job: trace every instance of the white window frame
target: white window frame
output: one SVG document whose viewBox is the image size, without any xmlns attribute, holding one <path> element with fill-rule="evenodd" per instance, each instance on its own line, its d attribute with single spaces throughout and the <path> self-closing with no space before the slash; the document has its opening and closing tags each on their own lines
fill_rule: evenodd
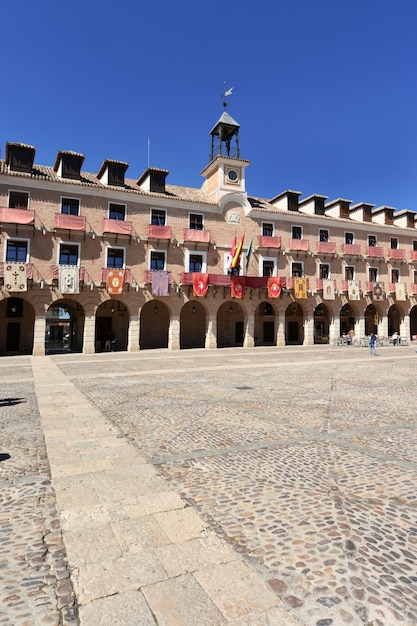
<svg viewBox="0 0 417 626">
<path fill-rule="evenodd" d="M 297 261 L 292 260 L 291 263 L 290 272 L 291 272 L 290 276 L 293 277 L 294 277 L 293 272 L 293 267 L 295 264 L 300 265 L 301 265 L 301 277 L 304 277 L 305 275 L 304 266 L 304 262 L 302 261 L 297 260 Z"/>
<path fill-rule="evenodd" d="M 368 233 L 367 236 L 367 243 L 368 247 L 377 247 L 378 245 L 378 240 L 377 235 L 370 233 Z M 369 241 L 370 237 L 374 237 L 375 239 L 375 246 L 372 246 Z"/>
<path fill-rule="evenodd" d="M 317 266 L 317 275 L 319 279 L 321 278 L 320 273 L 320 271 L 321 267 L 325 267 L 324 266 L 328 268 L 328 275 L 327 279 L 331 279 L 331 264 L 326 262 L 323 263 L 323 262 L 318 261 Z"/>
<path fill-rule="evenodd" d="M 356 278 L 356 267 L 353 265 L 344 264 L 343 273 L 344 279 L 342 280 L 355 280 Z M 347 268 L 351 268 L 353 271 L 353 278 L 351 279 L 347 279 L 346 276 L 346 270 Z"/>
<path fill-rule="evenodd" d="M 12 208 L 14 207 L 10 207 L 10 194 L 13 193 L 27 194 L 28 197 L 27 208 L 22 210 L 30 210 L 30 206 L 31 198 L 30 193 L 31 192 L 20 189 L 8 189 L 8 208 Z"/>
<path fill-rule="evenodd" d="M 379 274 L 378 267 L 374 266 L 368 266 L 368 277 L 367 277 L 369 282 L 375 282 L 375 283 L 379 282 Z M 370 273 L 371 270 L 375 270 L 376 274 L 376 276 L 375 280 L 371 280 Z"/>
<path fill-rule="evenodd" d="M 167 263 L 167 251 L 165 250 L 155 249 L 151 249 L 150 251 L 149 249 L 148 262 L 148 270 L 151 270 L 151 257 L 152 253 L 162 253 L 164 256 L 164 265 L 163 270 L 159 270 L 162 271 L 166 271 Z"/>
<path fill-rule="evenodd" d="M 272 225 L 272 236 L 275 236 L 275 223 L 270 221 L 262 221 L 262 225 L 261 223 L 262 229 L 262 235 L 263 233 L 263 229 L 264 225 Z"/>
<path fill-rule="evenodd" d="M 390 268 L 390 283 L 394 283 L 396 282 L 401 283 L 401 273 L 399 268 Z M 393 276 L 395 272 L 396 273 L 398 274 L 398 280 L 396 281 L 393 280 Z"/>
<path fill-rule="evenodd" d="M 190 256 L 193 255 L 197 255 L 202 257 L 202 268 L 201 273 L 206 273 L 207 271 L 207 251 L 193 250 L 186 249 L 185 252 L 185 272 L 189 273 L 190 271 L 189 266 L 190 268 Z"/>
<path fill-rule="evenodd" d="M 124 208 L 124 219 L 119 221 L 126 221 L 127 213 L 127 207 L 126 203 L 120 202 L 109 201 L 108 204 L 108 216 L 110 220 L 110 205 L 116 205 L 123 206 Z"/>
<path fill-rule="evenodd" d="M 30 255 L 30 243 L 31 243 L 30 239 L 5 235 L 5 241 L 3 257 L 5 263 L 6 262 L 7 256 L 8 243 L 16 241 L 17 242 L 26 242 L 26 248 L 27 248 L 25 264 L 29 263 Z"/>
<path fill-rule="evenodd" d="M 78 203 L 78 211 L 77 215 L 78 217 L 81 213 L 81 202 L 80 198 L 69 196 L 71 195 L 62 195 L 60 198 L 60 213 L 63 214 L 62 212 L 63 204 L 63 199 L 77 201 Z"/>
<path fill-rule="evenodd" d="M 110 249 L 117 250 L 122 250 L 123 252 L 123 269 L 125 269 L 126 265 L 126 248 L 122 246 L 106 245 L 105 252 L 105 266 L 107 269 L 108 254 Z"/>
<path fill-rule="evenodd" d="M 259 276 L 262 277 L 263 275 L 263 265 L 264 261 L 268 261 L 273 262 L 273 272 L 272 276 L 276 277 L 278 274 L 278 262 L 277 257 L 261 256 L 260 254 L 259 259 Z"/>
<path fill-rule="evenodd" d="M 224 256 L 224 273 L 225 275 L 229 274 L 230 268 L 229 266 L 231 261 L 231 254 L 227 252 Z M 243 249 L 241 255 L 240 259 L 241 263 L 240 271 L 238 275 L 243 275 L 243 262 L 242 260 L 244 257 Z"/>
<path fill-rule="evenodd" d="M 152 213 L 153 211 L 157 211 L 163 213 L 164 213 L 165 217 L 163 226 L 167 226 L 167 216 L 168 218 L 167 210 L 162 208 L 156 207 L 150 207 L 149 220 L 149 224 L 152 225 Z"/>
<path fill-rule="evenodd" d="M 352 235 L 352 246 L 355 242 L 355 233 L 351 231 L 345 231 L 344 234 L 344 242 L 346 245 L 346 236 L 347 234 Z M 349 245 L 348 243 L 347 245 Z"/>
<path fill-rule="evenodd" d="M 397 237 L 390 237 L 390 248 L 393 249 L 399 249 L 399 238 Z M 392 246 L 392 243 L 393 241 L 397 243 L 396 244 L 395 246 Z"/>
<path fill-rule="evenodd" d="M 327 232 L 327 238 L 326 242 L 330 242 L 330 230 L 326 228 L 318 228 L 318 239 L 319 243 L 321 241 L 320 236 L 320 231 Z"/>
<path fill-rule="evenodd" d="M 303 226 L 298 224 L 295 224 L 291 225 L 291 238 L 293 239 L 297 239 L 292 235 L 294 235 L 293 230 L 295 228 L 299 228 L 301 231 L 301 236 L 300 240 L 303 240 L 304 236 L 303 230 Z"/>
<path fill-rule="evenodd" d="M 67 245 L 73 247 L 77 247 L 78 251 L 77 256 L 77 264 L 73 267 L 80 267 L 81 263 L 81 244 L 73 241 L 64 241 L 62 240 L 58 242 L 57 255 L 57 265 L 60 266 L 60 254 L 61 246 L 63 246 Z"/>
<path fill-rule="evenodd" d="M 205 230 L 204 217 L 204 215 L 205 214 L 194 211 L 189 211 L 188 216 L 188 228 L 191 229 L 191 215 L 193 215 L 200 216 L 202 219 L 202 229 L 200 230 Z"/>
</svg>

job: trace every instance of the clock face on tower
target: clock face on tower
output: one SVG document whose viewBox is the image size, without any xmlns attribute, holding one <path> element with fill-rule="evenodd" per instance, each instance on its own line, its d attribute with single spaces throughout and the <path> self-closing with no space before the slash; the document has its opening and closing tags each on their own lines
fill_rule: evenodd
<svg viewBox="0 0 417 626">
<path fill-rule="evenodd" d="M 228 171 L 227 169 L 227 178 L 228 182 L 236 183 L 239 182 L 239 174 L 237 170 L 233 169 L 229 169 Z"/>
</svg>

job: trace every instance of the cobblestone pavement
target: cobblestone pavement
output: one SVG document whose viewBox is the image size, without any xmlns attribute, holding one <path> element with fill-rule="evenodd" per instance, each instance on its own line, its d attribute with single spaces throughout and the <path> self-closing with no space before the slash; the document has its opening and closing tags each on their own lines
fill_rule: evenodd
<svg viewBox="0 0 417 626">
<path fill-rule="evenodd" d="M 413 347 L 383 348 L 375 358 L 362 348 L 317 346 L 300 348 L 171 352 L 165 351 L 83 357 L 52 357 L 63 371 L 138 450 L 154 464 L 158 472 L 263 579 L 285 604 L 291 614 L 308 626 L 353 625 L 380 626 L 417 625 L 417 441 L 415 383 L 417 357 Z"/>
<path fill-rule="evenodd" d="M 417 626 L 417 460 L 417 413 L 414 391 L 417 357 L 413 347 L 381 348 L 376 358 L 360 347 L 306 347 L 142 352 L 137 354 L 58 355 L 51 357 L 14 357 L 0 360 L 1 379 L 0 420 L 2 448 L 0 452 L 0 623 L 12 626 L 75 625 L 78 621 L 62 534 L 73 558 L 86 565 L 77 572 L 76 583 L 85 617 L 81 626 L 116 626 L 155 624 L 258 626 L 294 624 L 293 619 L 306 626 Z M 164 559 L 165 574 L 157 574 L 139 555 L 140 545 L 130 546 L 134 525 L 122 516 L 122 495 L 112 497 L 108 471 L 102 472 L 105 498 L 120 503 L 120 516 L 113 510 L 112 534 L 103 534 L 100 546 L 92 526 L 83 526 L 85 511 L 102 511 L 85 494 L 97 499 L 97 488 L 90 489 L 88 474 L 78 474 L 87 501 L 79 501 L 79 516 L 75 488 L 68 488 L 62 501 L 73 507 L 60 520 L 51 479 L 31 367 L 44 359 L 58 366 L 65 379 L 72 382 L 99 411 L 121 442 L 126 442 L 153 465 L 160 478 L 189 505 L 135 523 Z M 243 576 L 237 562 L 199 570 L 192 578 L 187 573 L 186 543 L 162 545 L 175 517 L 185 520 L 193 510 L 268 586 L 286 609 L 289 621 L 284 624 L 279 606 L 255 618 L 232 618 L 232 611 L 218 594 L 218 587 L 227 588 L 228 579 Z M 143 587 L 141 592 L 114 593 L 105 577 L 126 575 L 103 567 L 105 555 L 111 563 L 136 563 L 137 574 L 156 581 Z M 53 449 L 54 436 L 58 437 L 61 397 L 56 389 L 56 426 L 48 426 L 48 453 L 58 471 L 58 484 L 69 484 L 82 467 L 71 469 L 62 443 Z M 66 448 L 86 460 L 86 468 L 107 464 L 102 451 L 94 449 L 89 429 L 84 440 L 75 435 Z M 200 588 L 209 589 L 218 606 L 204 605 L 204 618 L 199 622 L 190 621 L 187 602 L 203 599 Z M 176 621 L 168 620 L 170 597 L 175 597 L 182 616 Z M 111 562 L 115 534 L 118 546 L 126 545 L 126 555 Z M 80 540 L 96 552 L 91 559 L 76 548 Z M 53 388 L 42 401 L 53 414 Z M 144 602 L 160 610 L 161 619 L 150 613 Z M 87 597 L 95 586 L 101 602 Z M 138 622 L 127 616 L 135 614 L 147 615 Z M 97 428 L 108 434 L 98 419 Z M 136 472 L 132 455 L 132 477 Z"/>
<path fill-rule="evenodd" d="M 30 358 L 21 357 L 0 360 L 1 393 L 0 399 L 0 625 L 30 626 L 68 624 L 75 625 L 77 621 L 71 582 L 67 567 L 60 524 L 56 508 L 55 495 L 51 484 L 43 434 L 33 384 Z"/>
</svg>

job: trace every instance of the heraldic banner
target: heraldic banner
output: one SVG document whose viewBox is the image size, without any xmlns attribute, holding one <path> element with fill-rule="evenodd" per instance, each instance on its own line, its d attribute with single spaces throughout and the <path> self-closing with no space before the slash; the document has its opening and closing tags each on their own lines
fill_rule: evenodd
<svg viewBox="0 0 417 626">
<path fill-rule="evenodd" d="M 278 277 L 268 277 L 267 285 L 268 293 L 268 297 L 271 298 L 277 298 L 280 296 L 281 292 L 281 279 Z"/>
<path fill-rule="evenodd" d="M 323 299 L 330 300 L 334 300 L 335 296 L 334 281 L 329 279 L 323 279 L 322 283 L 323 289 Z"/>
<path fill-rule="evenodd" d="M 152 271 L 152 295 L 161 296 L 169 296 L 169 272 L 160 270 L 162 271 Z"/>
<path fill-rule="evenodd" d="M 26 264 L 22 263 L 10 262 L 12 263 L 4 263 L 4 285 L 6 290 L 10 292 L 22 292 L 27 291 L 27 277 Z"/>
<path fill-rule="evenodd" d="M 59 265 L 59 291 L 63 294 L 79 294 L 79 269 L 77 266 Z"/>
<path fill-rule="evenodd" d="M 381 284 L 376 282 L 373 288 L 373 299 L 378 301 L 384 299 L 383 288 Z"/>
<path fill-rule="evenodd" d="M 300 299 L 306 299 L 307 297 L 307 282 L 305 277 L 295 277 L 294 280 L 294 286 L 295 298 Z"/>
<path fill-rule="evenodd" d="M 123 294 L 124 280 L 124 270 L 118 270 L 110 270 L 107 275 L 107 290 L 108 294 L 115 295 L 119 295 Z"/>
<path fill-rule="evenodd" d="M 348 283 L 348 296 L 349 300 L 360 300 L 360 296 L 359 283 L 357 280 L 349 280 Z"/>
<path fill-rule="evenodd" d="M 243 298 L 245 292 L 246 278 L 241 276 L 234 276 L 230 276 L 231 282 L 231 294 L 232 298 Z"/>
<path fill-rule="evenodd" d="M 208 274 L 198 273 L 193 273 L 192 277 L 193 285 L 193 296 L 202 297 L 206 295 L 208 287 Z"/>
<path fill-rule="evenodd" d="M 395 290 L 396 300 L 399 301 L 405 301 L 405 291 L 404 284 L 402 283 L 397 283 L 399 282 L 395 283 Z"/>
</svg>

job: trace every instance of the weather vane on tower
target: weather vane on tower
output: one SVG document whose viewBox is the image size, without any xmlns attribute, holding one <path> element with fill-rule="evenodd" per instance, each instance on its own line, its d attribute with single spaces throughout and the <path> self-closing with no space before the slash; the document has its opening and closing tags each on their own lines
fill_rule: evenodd
<svg viewBox="0 0 417 626">
<path fill-rule="evenodd" d="M 226 109 L 227 105 L 227 103 L 226 98 L 231 95 L 232 95 L 233 89 L 233 87 L 226 89 L 226 82 L 224 82 L 224 90 L 221 96 L 219 97 L 223 98 L 223 105 Z"/>
</svg>

